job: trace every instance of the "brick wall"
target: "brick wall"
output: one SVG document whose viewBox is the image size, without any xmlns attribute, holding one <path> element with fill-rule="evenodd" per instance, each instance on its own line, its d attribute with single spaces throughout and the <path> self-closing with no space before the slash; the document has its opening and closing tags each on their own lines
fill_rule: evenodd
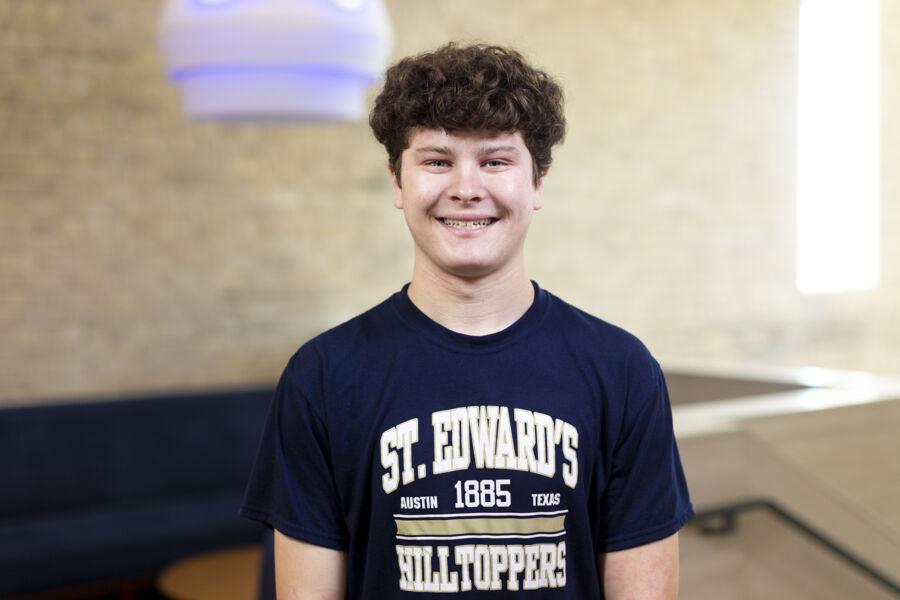
<svg viewBox="0 0 900 600">
<path fill-rule="evenodd" d="M 267 126 L 188 123 L 180 115 L 176 90 L 164 79 L 154 40 L 158 3 L 147 0 L 0 0 L 0 402 L 34 401 L 55 397 L 271 383 L 300 342 L 380 301 L 409 278 L 411 255 L 402 215 L 392 207 L 384 155 L 363 124 Z M 430 2 L 387 0 L 397 34 L 398 57 L 453 39 L 510 42 L 560 78 L 567 91 L 570 132 L 546 183 L 544 208 L 535 219 L 528 248 L 531 275 L 553 292 L 640 335 L 658 356 L 744 360 L 787 365 L 809 364 L 900 373 L 900 328 L 895 315 L 900 304 L 900 177 L 892 167 L 900 158 L 900 45 L 887 29 L 900 23 L 900 0 L 884 0 L 883 155 L 883 281 L 876 293 L 806 298 L 795 290 L 793 280 L 794 109 L 796 97 L 797 2 L 714 0 L 591 2 L 554 3 L 536 0 Z"/>
</svg>

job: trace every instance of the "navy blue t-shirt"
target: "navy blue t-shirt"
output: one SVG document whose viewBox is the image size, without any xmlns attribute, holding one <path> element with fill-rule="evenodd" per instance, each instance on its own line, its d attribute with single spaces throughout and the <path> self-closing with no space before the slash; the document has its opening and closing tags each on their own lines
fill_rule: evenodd
<svg viewBox="0 0 900 600">
<path fill-rule="evenodd" d="M 671 411 L 661 369 L 638 338 L 566 303 L 535 285 L 535 302 L 519 320 L 503 331 L 481 337 L 456 333 L 432 321 L 409 300 L 405 288 L 376 307 L 304 344 L 289 362 L 281 377 L 240 514 L 263 522 L 298 540 L 348 552 L 348 598 L 385 600 L 454 593 L 467 597 L 517 597 L 585 599 L 601 598 L 597 554 L 646 544 L 673 534 L 693 515 L 672 429 Z"/>
</svg>

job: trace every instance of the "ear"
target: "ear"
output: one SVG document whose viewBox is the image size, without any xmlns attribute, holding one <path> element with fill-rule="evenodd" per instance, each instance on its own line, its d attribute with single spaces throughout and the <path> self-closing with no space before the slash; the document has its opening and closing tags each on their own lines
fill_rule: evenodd
<svg viewBox="0 0 900 600">
<path fill-rule="evenodd" d="M 403 209 L 402 191 L 399 179 L 398 178 L 398 174 L 389 166 L 389 170 L 391 177 L 391 181 L 392 187 L 394 191 L 394 197 L 393 204 L 395 208 L 399 209 Z"/>
<path fill-rule="evenodd" d="M 545 169 L 543 174 L 534 183 L 534 187 L 533 210 L 539 210 L 543 207 L 542 200 L 542 193 L 544 182 L 544 178 L 547 172 L 547 169 Z"/>
</svg>

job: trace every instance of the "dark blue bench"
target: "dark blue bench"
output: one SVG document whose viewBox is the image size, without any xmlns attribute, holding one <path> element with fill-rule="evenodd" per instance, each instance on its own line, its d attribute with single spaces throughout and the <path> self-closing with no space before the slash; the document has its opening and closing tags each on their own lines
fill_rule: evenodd
<svg viewBox="0 0 900 600">
<path fill-rule="evenodd" d="M 118 581 L 147 577 L 178 558 L 209 549 L 258 541 L 264 528 L 236 515 L 273 391 L 262 389 L 1 408 L 0 416 L 0 598 L 100 581 Z"/>
</svg>

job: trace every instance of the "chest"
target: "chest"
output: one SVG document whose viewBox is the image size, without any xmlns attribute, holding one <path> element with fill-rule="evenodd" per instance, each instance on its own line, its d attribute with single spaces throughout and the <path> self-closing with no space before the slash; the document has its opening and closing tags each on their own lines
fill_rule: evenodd
<svg viewBox="0 0 900 600">
<path fill-rule="evenodd" d="M 511 359 L 500 355 L 476 356 L 446 354 L 431 357 L 410 353 L 376 360 L 342 378 L 328 393 L 331 438 L 338 487 L 352 505 L 383 506 L 386 511 L 415 510 L 448 511 L 492 509 L 527 510 L 563 508 L 584 491 L 584 482 L 602 456 L 609 425 L 616 420 L 608 389 L 593 369 L 573 363 L 561 364 L 520 356 Z"/>
</svg>

